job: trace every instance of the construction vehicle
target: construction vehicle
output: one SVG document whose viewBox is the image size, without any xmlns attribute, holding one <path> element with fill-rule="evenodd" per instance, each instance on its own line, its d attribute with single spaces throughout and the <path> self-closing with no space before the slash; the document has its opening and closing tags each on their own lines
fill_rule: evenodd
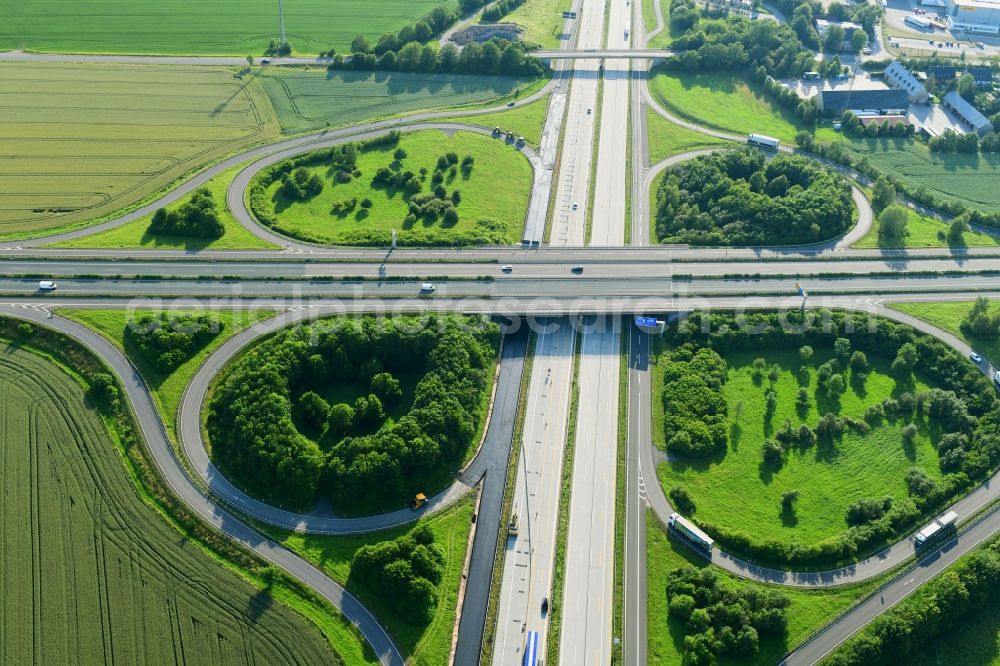
<svg viewBox="0 0 1000 666">
<path fill-rule="evenodd" d="M 424 493 L 417 493 L 413 499 L 409 503 L 410 508 L 415 511 L 419 509 L 426 503 L 427 499 Z"/>
</svg>

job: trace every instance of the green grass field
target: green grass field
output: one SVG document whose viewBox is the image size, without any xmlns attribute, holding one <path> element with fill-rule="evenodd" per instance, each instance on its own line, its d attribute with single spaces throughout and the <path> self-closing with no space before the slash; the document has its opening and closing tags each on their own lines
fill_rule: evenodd
<svg viewBox="0 0 1000 666">
<path fill-rule="evenodd" d="M 960 244 L 952 245 L 947 238 L 948 224 L 922 214 L 916 211 L 909 210 L 906 237 L 903 242 L 895 243 L 884 242 L 879 236 L 877 222 L 865 236 L 852 246 L 856 248 L 912 248 L 935 247 L 956 247 L 995 246 L 1000 245 L 1000 239 L 986 234 L 970 231 L 964 233 Z"/>
<path fill-rule="evenodd" d="M 151 234 L 147 233 L 152 214 L 112 229 L 74 240 L 50 244 L 45 247 L 64 248 L 132 248 L 197 250 L 210 249 L 214 250 L 245 249 L 272 249 L 276 246 L 253 235 L 237 222 L 226 206 L 226 196 L 228 187 L 235 175 L 247 165 L 243 164 L 227 170 L 209 180 L 204 187 L 210 190 L 218 206 L 219 218 L 225 227 L 225 233 L 221 238 L 212 239 Z M 190 196 L 167 208 L 174 209 L 189 201 Z"/>
<path fill-rule="evenodd" d="M 967 302 L 957 302 L 895 303 L 888 305 L 892 309 L 906 313 L 924 320 L 960 338 L 973 347 L 996 367 L 1000 367 L 1000 340 L 985 340 L 971 337 L 964 334 L 959 327 L 973 306 L 972 300 Z M 997 301 L 993 301 L 991 305 L 990 314 L 996 313 L 1000 305 Z"/>
<path fill-rule="evenodd" d="M 275 201 L 279 226 L 275 229 L 294 237 L 310 238 L 322 243 L 335 244 L 354 243 L 355 234 L 373 231 L 383 234 L 387 244 L 393 229 L 398 229 L 400 243 L 417 242 L 426 232 L 446 236 L 451 232 L 466 232 L 474 229 L 477 219 L 490 218 L 507 223 L 510 243 L 519 236 L 526 214 L 532 182 L 532 168 L 523 155 L 502 140 L 467 132 L 448 135 L 438 130 L 424 130 L 403 136 L 398 145 L 408 153 L 402 168 L 417 172 L 421 166 L 433 173 L 438 157 L 450 151 L 456 152 L 461 158 L 470 153 L 475 159 L 475 165 L 468 180 L 460 173 L 453 179 L 447 176 L 443 184 L 449 194 L 456 189 L 461 189 L 461 203 L 456 207 L 461 219 L 451 227 L 445 227 L 441 219 L 431 224 L 419 219 L 409 231 L 403 222 L 408 213 L 408 202 L 397 189 L 372 188 L 371 179 L 378 168 L 390 166 L 395 148 L 369 151 L 358 155 L 357 166 L 364 175 L 346 184 L 335 184 L 324 166 L 310 167 L 324 177 L 325 187 L 320 195 L 305 201 L 288 202 L 278 193 L 279 183 L 272 184 L 267 191 L 268 198 Z M 359 215 L 360 207 L 354 212 L 338 215 L 330 213 L 334 202 L 355 198 L 359 201 L 367 196 L 375 203 L 366 216 Z M 422 191 L 430 191 L 431 185 L 429 174 Z"/>
<path fill-rule="evenodd" d="M 544 48 L 557 48 L 561 43 L 560 38 L 564 24 L 564 20 L 561 15 L 562 11 L 569 10 L 572 4 L 571 0 L 528 0 L 525 3 L 503 18 L 501 22 L 518 24 L 524 31 L 522 37 L 523 41 L 539 45 Z"/>
<path fill-rule="evenodd" d="M 445 556 L 445 571 L 438 588 L 439 602 L 434 616 L 428 626 L 412 622 L 398 603 L 351 577 L 351 566 L 355 552 L 362 546 L 396 538 L 412 529 L 413 525 L 369 534 L 337 537 L 297 534 L 268 528 L 268 533 L 285 545 L 320 567 L 327 575 L 341 582 L 375 614 L 398 642 L 404 654 L 414 666 L 436 666 L 447 663 L 452 643 L 452 634 L 456 621 L 458 594 L 466 555 L 474 508 L 474 499 L 471 495 L 451 508 L 421 520 L 429 526 L 434 535 L 436 545 L 440 547 Z"/>
<path fill-rule="evenodd" d="M 656 18 L 654 6 L 655 3 L 660 3 L 661 11 L 663 15 L 664 25 L 664 30 L 647 41 L 647 48 L 667 48 L 677 35 L 670 25 L 669 6 L 669 0 L 642 0 L 642 6 L 643 18 L 647 33 L 651 32 L 656 26 Z"/>
<path fill-rule="evenodd" d="M 267 664 L 332 663 L 340 662 L 317 627 L 216 561 L 181 535 L 138 496 L 120 453 L 99 415 L 88 407 L 81 385 L 47 358 L 4 343 L 0 363 L 0 465 L 4 469 L 0 507 L 4 564 L 0 569 L 0 661 L 6 664 L 102 663 Z M 345 652 L 347 663 L 366 663 L 356 639 L 353 653 Z M 340 618 L 331 618 L 347 636 L 351 632 Z"/>
<path fill-rule="evenodd" d="M 5 63 L 0 69 L 0 104 L 5 112 L 0 119 L 0 169 L 5 183 L 0 194 L 0 238 L 26 237 L 98 219 L 134 205 L 191 171 L 247 146 L 277 136 L 280 130 L 268 99 L 254 79 L 237 79 L 228 68 L 44 63 Z"/>
<path fill-rule="evenodd" d="M 735 146 L 739 144 L 720 139 L 671 123 L 651 109 L 647 109 L 647 132 L 650 166 L 655 165 L 667 157 L 693 150 L 723 146 Z M 651 193 L 655 196 L 655 191 Z"/>
<path fill-rule="evenodd" d="M 1000 189 L 993 184 L 1000 182 L 1000 155 L 994 153 L 980 154 L 952 154 L 932 153 L 926 145 L 918 141 L 892 138 L 849 139 L 838 134 L 836 139 L 866 158 L 875 167 L 913 186 L 926 188 L 937 195 L 990 210 L 996 209 L 1000 204 Z"/>
<path fill-rule="evenodd" d="M 286 69 L 260 69 L 257 77 L 269 97 L 283 129 L 287 134 L 339 126 L 424 110 L 479 105 L 486 102 L 499 103 L 515 97 L 515 91 L 520 90 L 520 97 L 545 81 L 526 82 L 512 77 L 385 72 L 328 71 L 324 69 Z"/>
<path fill-rule="evenodd" d="M 665 591 L 669 573 L 674 569 L 688 564 L 698 567 L 708 566 L 703 558 L 693 555 L 689 549 L 670 537 L 651 511 L 647 512 L 648 637 L 648 663 L 652 666 L 679 666 L 682 662 L 684 628 L 675 620 L 669 619 L 667 600 Z M 810 590 L 782 587 L 774 588 L 791 598 L 791 605 L 787 608 L 788 630 L 786 639 L 767 638 L 760 640 L 760 653 L 753 659 L 722 658 L 718 662 L 724 666 L 750 664 L 775 664 L 791 648 L 797 645 L 813 631 L 831 620 L 840 612 L 869 591 L 877 582 L 869 582 L 864 584 L 820 590 Z M 727 574 L 722 574 L 724 581 L 733 586 L 751 584 L 736 579 Z M 758 587 L 771 587 L 753 584 Z"/>
<path fill-rule="evenodd" d="M 148 384 L 168 432 L 172 437 L 176 436 L 176 414 L 184 389 L 203 361 L 225 341 L 254 322 L 275 314 L 270 310 L 225 310 L 212 313 L 223 323 L 223 330 L 202 349 L 170 373 L 165 374 L 159 371 L 130 344 L 125 345 L 124 334 L 129 320 L 153 310 L 147 309 L 129 310 L 59 309 L 59 315 L 80 323 L 103 335 L 123 352 L 134 364 Z M 168 311 L 170 315 L 190 313 L 201 314 L 193 311 Z"/>
<path fill-rule="evenodd" d="M 949 631 L 947 637 L 917 650 L 907 658 L 907 666 L 951 666 L 955 664 L 966 666 L 1000 666 L 1000 604 L 988 604 L 980 611 L 967 617 L 956 627 Z"/>
<path fill-rule="evenodd" d="M 658 103 L 667 110 L 698 124 L 736 134 L 759 133 L 775 137 L 788 144 L 794 144 L 795 133 L 805 128 L 791 112 L 773 103 L 763 91 L 740 75 L 732 74 L 667 72 L 661 68 L 655 68 L 649 81 L 649 89 Z M 840 136 L 829 128 L 820 128 L 814 133 L 818 140 L 831 140 Z"/>
<path fill-rule="evenodd" d="M 516 135 L 524 136 L 528 144 L 537 148 L 540 142 L 541 134 L 549 104 L 549 95 L 525 106 L 505 111 L 473 116 L 460 116 L 438 119 L 434 122 L 452 122 L 469 124 L 492 129 L 499 126 L 505 131 L 513 131 Z"/>
<path fill-rule="evenodd" d="M 798 413 L 794 402 L 799 388 L 797 350 L 764 350 L 754 353 L 726 354 L 730 374 L 723 390 L 729 406 L 730 444 L 726 454 L 706 459 L 686 459 L 660 464 L 657 474 L 666 490 L 678 484 L 686 486 L 695 499 L 698 517 L 723 528 L 746 531 L 750 525 L 757 539 L 812 544 L 846 530 L 846 508 L 858 499 L 891 495 L 898 499 L 908 496 L 904 478 L 907 469 L 918 466 L 935 479 L 941 478 L 936 450 L 930 439 L 928 423 L 917 419 L 919 432 L 912 446 L 902 444 L 901 429 L 907 423 L 888 420 L 864 436 L 849 431 L 835 444 L 818 443 L 810 448 L 789 450 L 786 464 L 777 471 L 763 464 L 762 442 L 783 426 L 786 417 L 796 429 L 802 422 L 812 427 L 825 412 L 861 418 L 866 407 L 901 392 L 925 390 L 929 386 L 919 378 L 913 386 L 901 386 L 889 374 L 889 361 L 869 355 L 872 372 L 862 388 L 847 377 L 847 390 L 837 401 L 817 392 L 816 368 L 832 356 L 832 349 L 817 348 L 808 368 L 811 406 L 803 416 Z M 765 376 L 760 382 L 751 378 L 751 362 L 759 355 L 782 370 L 774 387 L 779 401 L 768 429 L 764 395 L 771 385 Z M 661 349 L 656 349 L 658 355 L 653 377 L 653 442 L 663 448 L 662 408 L 658 397 L 662 394 Z M 797 489 L 801 494 L 792 517 L 782 511 L 782 493 Z"/>
<path fill-rule="evenodd" d="M 211 3 L 194 0 L 160 3 L 137 0 L 96 0 L 84 3 L 67 0 L 56 0 L 46 3 L 25 3 L 14 0 L 0 0 L 0 48 L 79 53 L 224 54 L 235 55 L 262 55 L 270 39 L 279 37 L 278 3 L 268 0 L 215 0 Z M 394 31 L 417 20 L 437 6 L 454 7 L 456 2 L 449 0 L 380 0 L 375 3 L 364 0 L 297 0 L 284 3 L 283 12 L 286 35 L 296 54 L 311 55 L 333 47 L 339 52 L 347 52 L 353 38 L 361 32 L 374 42 L 382 32 Z"/>
</svg>

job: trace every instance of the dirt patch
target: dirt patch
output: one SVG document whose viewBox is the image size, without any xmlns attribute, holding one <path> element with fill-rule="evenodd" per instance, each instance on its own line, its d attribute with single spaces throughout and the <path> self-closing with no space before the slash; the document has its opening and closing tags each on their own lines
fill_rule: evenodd
<svg viewBox="0 0 1000 666">
<path fill-rule="evenodd" d="M 482 24 L 469 26 L 457 32 L 451 37 L 451 41 L 460 46 L 475 42 L 483 43 L 494 37 L 499 37 L 510 40 L 520 39 L 523 32 L 519 25 L 507 23 L 497 23 L 493 24 Z"/>
</svg>

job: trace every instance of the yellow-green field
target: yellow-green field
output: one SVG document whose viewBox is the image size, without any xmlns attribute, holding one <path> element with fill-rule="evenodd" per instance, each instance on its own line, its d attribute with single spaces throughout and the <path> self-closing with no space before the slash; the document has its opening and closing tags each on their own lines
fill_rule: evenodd
<svg viewBox="0 0 1000 666">
<path fill-rule="evenodd" d="M 254 587 L 181 536 L 156 511 L 142 502 L 103 421 L 87 404 L 82 386 L 54 363 L 21 347 L 0 344 L 0 491 L 0 540 L 4 559 L 0 574 L 0 661 L 5 664 L 152 664 L 181 663 L 190 665 L 343 663 L 316 627 L 265 592 Z"/>
<path fill-rule="evenodd" d="M 205 54 L 262 55 L 270 40 L 279 37 L 278 3 L 273 0 L 171 0 L 167 3 L 145 0 L 50 0 L 46 2 L 23 2 L 16 0 L 0 0 L 0 49 L 27 48 L 32 50 L 79 53 Z M 314 55 L 332 47 L 342 53 L 347 51 L 354 36 L 361 32 L 374 42 L 381 33 L 396 30 L 417 20 L 439 5 L 450 9 L 458 4 L 453 0 L 296 0 L 284 2 L 283 15 L 287 38 L 297 53 Z"/>
<path fill-rule="evenodd" d="M 254 78 L 234 78 L 235 70 L 218 67 L 41 63 L 0 64 L 0 171 L 4 184 L 0 191 L 0 237 L 28 237 L 103 217 L 134 205 L 167 186 L 185 174 L 247 146 L 279 135 L 279 127 L 266 95 Z"/>
<path fill-rule="evenodd" d="M 560 37 L 564 24 L 564 20 L 561 15 L 562 11 L 569 10 L 572 4 L 571 0 L 529 0 L 502 19 L 503 22 L 516 24 L 524 30 L 522 38 L 525 42 L 536 44 L 546 48 L 553 48 L 560 46 Z"/>
<path fill-rule="evenodd" d="M 983 233 L 968 231 L 962 234 L 962 242 L 953 244 L 947 239 L 948 223 L 937 220 L 912 210 L 908 210 L 908 218 L 905 238 L 901 241 L 887 241 L 879 236 L 877 222 L 866 235 L 852 246 L 856 248 L 911 248 L 934 247 L 952 247 L 995 246 L 1000 245 L 1000 239 Z"/>
</svg>

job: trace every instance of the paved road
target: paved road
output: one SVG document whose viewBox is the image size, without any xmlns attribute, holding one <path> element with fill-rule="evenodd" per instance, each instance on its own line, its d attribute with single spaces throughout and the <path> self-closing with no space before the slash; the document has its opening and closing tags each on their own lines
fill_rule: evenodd
<svg viewBox="0 0 1000 666">
<path fill-rule="evenodd" d="M 672 56 L 676 52 L 665 49 L 630 49 L 610 46 L 610 41 L 608 48 L 583 48 L 568 50 L 537 50 L 530 53 L 541 60 L 603 59 L 607 60 L 624 59 L 662 59 Z"/>
<path fill-rule="evenodd" d="M 100 335 L 80 325 L 58 317 L 48 318 L 48 313 L 42 310 L 2 306 L 0 312 L 6 315 L 24 319 L 55 329 L 79 341 L 106 362 L 122 381 L 138 425 L 160 474 L 171 491 L 206 522 L 264 559 L 280 567 L 312 589 L 340 610 L 348 620 L 355 624 L 383 663 L 402 666 L 404 661 L 398 648 L 388 634 L 362 604 L 342 587 L 306 561 L 256 531 L 203 493 L 184 470 L 167 438 L 148 389 L 138 372 L 117 348 Z"/>
<path fill-rule="evenodd" d="M 39 53 L 19 51 L 0 52 L 0 62 L 57 62 L 88 63 L 147 64 L 174 65 L 239 66 L 247 66 L 246 56 L 174 56 L 138 55 L 65 54 Z M 259 67 L 290 65 L 317 65 L 326 66 L 332 59 L 313 57 L 269 57 L 270 65 L 260 65 L 262 58 L 258 57 L 254 60 Z"/>
<path fill-rule="evenodd" d="M 526 406 L 521 454 L 516 472 L 512 511 L 519 516 L 519 535 L 506 538 L 506 550 L 500 588 L 493 661 L 498 666 L 522 664 L 526 630 L 539 633 L 539 654 L 546 654 L 549 628 L 548 615 L 541 611 L 542 601 L 547 598 L 552 602 L 552 580 L 557 531 L 561 480 L 574 361 L 575 330 L 568 318 L 541 321 L 542 327 L 536 338 L 535 352 Z"/>
</svg>

